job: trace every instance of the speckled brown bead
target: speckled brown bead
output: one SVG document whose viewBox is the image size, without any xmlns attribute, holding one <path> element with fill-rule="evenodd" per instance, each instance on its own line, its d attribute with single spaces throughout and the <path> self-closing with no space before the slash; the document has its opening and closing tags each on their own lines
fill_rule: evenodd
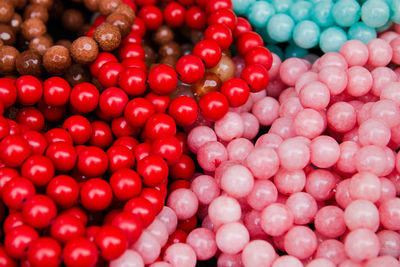
<svg viewBox="0 0 400 267">
<path fill-rule="evenodd" d="M 71 65 L 71 59 L 70 54 L 68 49 L 63 46 L 56 45 L 49 48 L 46 52 L 43 57 L 43 63 L 45 68 L 50 74 L 54 74 L 59 75 L 65 73 L 65 72 Z"/>
<path fill-rule="evenodd" d="M 126 15 L 131 25 L 132 24 L 133 24 L 136 17 L 135 13 L 131 7 L 129 5 L 125 4 L 120 4 L 114 11 L 114 13 L 120 13 Z"/>
<path fill-rule="evenodd" d="M 41 56 L 33 51 L 28 50 L 19 54 L 16 59 L 16 68 L 20 75 L 27 75 L 40 76 L 42 73 L 42 68 L 41 64 L 42 64 Z"/>
<path fill-rule="evenodd" d="M 0 0 L 0 22 L 3 23 L 8 23 L 11 19 L 14 13 L 14 8 L 13 4 L 6 0 Z"/>
<path fill-rule="evenodd" d="M 160 47 L 159 51 L 158 51 L 161 57 L 172 56 L 179 58 L 182 54 L 182 52 L 181 48 L 179 44 L 175 42 L 170 42 L 165 44 Z"/>
<path fill-rule="evenodd" d="M 1 48 L 4 44 L 2 40 L 0 40 L 0 46 Z"/>
<path fill-rule="evenodd" d="M 22 23 L 21 30 L 23 37 L 28 40 L 32 40 L 33 38 L 38 37 L 46 33 L 46 25 L 39 19 L 35 18 L 31 18 L 31 19 L 26 20 Z"/>
<path fill-rule="evenodd" d="M 12 18 L 9 23 L 10 27 L 12 28 L 14 32 L 18 32 L 21 28 L 22 22 L 23 22 L 22 18 L 18 13 L 14 13 L 13 17 Z"/>
<path fill-rule="evenodd" d="M 91 38 L 89 37 L 80 37 L 74 41 L 71 46 L 70 50 L 72 57 L 75 61 L 76 62 L 81 64 L 85 64 L 93 62 L 97 57 L 99 51 L 97 43 Z"/>
<path fill-rule="evenodd" d="M 27 6 L 24 11 L 24 20 L 26 20 L 30 18 L 36 18 L 41 20 L 45 23 L 47 22 L 49 17 L 48 10 L 45 6 L 41 5 L 33 4 L 31 4 Z"/>
<path fill-rule="evenodd" d="M 72 87 L 77 85 L 78 84 L 86 82 L 90 82 L 91 78 L 90 72 L 86 66 L 81 64 L 74 64 L 69 67 L 64 76 L 64 77 L 67 81 Z"/>
<path fill-rule="evenodd" d="M 11 26 L 6 25 L 4 24 L 0 24 L 0 39 L 5 43 L 3 44 L 12 46 L 15 45 L 16 41 L 16 36 Z"/>
<path fill-rule="evenodd" d="M 174 40 L 174 33 L 170 27 L 163 25 L 156 30 L 153 35 L 153 39 L 157 44 L 162 45 L 170 42 Z"/>
<path fill-rule="evenodd" d="M 62 24 L 65 29 L 69 31 L 74 32 L 78 31 L 84 24 L 84 19 L 83 15 L 79 10 L 73 9 L 66 9 L 62 16 Z"/>
<path fill-rule="evenodd" d="M 121 37 L 125 37 L 130 31 L 132 26 L 127 17 L 127 16 L 121 13 L 113 13 L 109 15 L 106 20 L 109 24 L 116 26 L 119 30 L 121 34 Z"/>
<path fill-rule="evenodd" d="M 53 45 L 53 41 L 51 37 L 47 35 L 43 35 L 35 38 L 30 41 L 29 45 L 29 49 L 43 56 L 47 50 L 48 49 Z"/>
<path fill-rule="evenodd" d="M 30 0 L 30 3 L 33 4 L 37 4 L 42 5 L 48 8 L 52 7 L 52 6 L 54 2 L 53 0 Z"/>
<path fill-rule="evenodd" d="M 107 16 L 113 12 L 121 3 L 122 5 L 122 0 L 99 0 L 99 11 L 102 15 Z"/>
<path fill-rule="evenodd" d="M 28 0 L 12 0 L 9 2 L 12 2 L 15 8 L 18 9 L 23 9 L 27 4 Z"/>
<path fill-rule="evenodd" d="M 66 47 L 67 49 L 71 49 L 70 48 L 72 44 L 71 41 L 64 39 L 58 41 L 57 40 L 56 45 L 60 45 Z"/>
<path fill-rule="evenodd" d="M 94 32 L 93 38 L 97 41 L 100 47 L 103 51 L 111 51 L 117 48 L 119 45 L 121 41 L 121 34 L 118 28 L 117 27 L 107 23 L 97 27 L 97 28 Z"/>
<path fill-rule="evenodd" d="M 0 49 L 0 73 L 2 74 L 14 72 L 15 68 L 16 59 L 19 53 L 17 49 L 11 46 L 3 45 Z"/>
<path fill-rule="evenodd" d="M 83 0 L 83 2 L 87 9 L 93 12 L 98 10 L 99 6 L 99 0 Z"/>
</svg>

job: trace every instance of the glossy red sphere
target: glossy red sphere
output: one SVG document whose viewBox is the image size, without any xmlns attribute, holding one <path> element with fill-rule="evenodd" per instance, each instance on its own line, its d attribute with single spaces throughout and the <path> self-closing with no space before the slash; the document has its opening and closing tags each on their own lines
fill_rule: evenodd
<svg viewBox="0 0 400 267">
<path fill-rule="evenodd" d="M 139 195 L 142 190 L 142 182 L 140 177 L 135 171 L 131 169 L 124 168 L 118 170 L 111 175 L 109 183 L 116 198 L 120 200 L 125 201 Z"/>
<path fill-rule="evenodd" d="M 80 193 L 80 197 L 82 204 L 87 210 L 96 211 L 103 210 L 107 208 L 110 204 L 112 200 L 113 196 L 111 187 L 105 180 L 98 178 L 93 178 L 84 183 L 81 189 Z"/>
<path fill-rule="evenodd" d="M 24 221 L 29 225 L 38 229 L 44 228 L 50 225 L 50 224 L 57 214 L 57 209 L 55 204 L 53 200 L 47 196 L 43 195 L 35 195 L 26 201 L 23 205 L 22 209 L 22 213 Z"/>
<path fill-rule="evenodd" d="M 63 249 L 63 257 L 64 263 L 66 267 L 95 267 L 98 261 L 98 250 L 95 244 L 86 238 L 80 238 L 78 239 L 74 239 L 67 242 Z"/>
</svg>

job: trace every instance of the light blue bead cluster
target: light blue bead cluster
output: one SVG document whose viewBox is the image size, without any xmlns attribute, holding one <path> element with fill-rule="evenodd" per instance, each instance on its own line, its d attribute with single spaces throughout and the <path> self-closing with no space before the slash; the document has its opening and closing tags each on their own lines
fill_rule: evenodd
<svg viewBox="0 0 400 267">
<path fill-rule="evenodd" d="M 356 39 L 366 43 L 377 36 L 377 32 L 385 30 L 393 23 L 400 23 L 400 0 L 262 0 L 258 1 L 254 0 L 232 0 L 234 11 L 239 15 L 243 15 L 247 17 L 249 21 L 266 42 L 270 43 L 269 48 L 282 57 L 307 54 L 307 49 L 318 47 L 324 52 L 338 51 L 343 43 L 350 39 Z M 289 41 L 289 43 L 284 52 L 278 47 L 273 45 Z"/>
</svg>

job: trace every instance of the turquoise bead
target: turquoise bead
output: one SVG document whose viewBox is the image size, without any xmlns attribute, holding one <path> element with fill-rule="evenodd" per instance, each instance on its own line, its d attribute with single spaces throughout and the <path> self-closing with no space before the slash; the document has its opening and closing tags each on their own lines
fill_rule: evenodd
<svg viewBox="0 0 400 267">
<path fill-rule="evenodd" d="M 296 22 L 302 21 L 308 19 L 310 16 L 312 8 L 312 3 L 305 1 L 298 1 L 291 6 L 289 12 L 290 15 L 294 20 Z"/>
<path fill-rule="evenodd" d="M 267 27 L 263 27 L 261 28 L 256 28 L 256 32 L 263 38 L 264 42 L 265 43 L 276 44 L 277 42 L 270 37 L 267 30 Z"/>
<path fill-rule="evenodd" d="M 266 45 L 266 48 L 272 53 L 274 53 L 282 59 L 284 59 L 284 54 L 281 48 L 276 45 L 271 44 L 267 44 L 269 45 Z"/>
<path fill-rule="evenodd" d="M 326 53 L 329 52 L 338 52 L 341 46 L 347 41 L 347 37 L 346 34 L 343 29 L 335 26 L 325 29 L 320 36 L 320 40 L 319 42 L 321 50 Z"/>
<path fill-rule="evenodd" d="M 332 14 L 333 18 L 337 25 L 341 26 L 342 27 L 348 27 L 360 20 L 360 6 L 357 1 L 353 0 L 339 0 L 339 1 L 335 3 L 332 10 Z"/>
<path fill-rule="evenodd" d="M 292 57 L 296 57 L 301 58 L 309 53 L 307 49 L 302 48 L 294 44 L 289 44 L 286 48 L 285 50 L 285 54 L 284 55 L 286 59 Z"/>
<path fill-rule="evenodd" d="M 319 40 L 320 30 L 318 26 L 315 22 L 307 20 L 300 22 L 295 26 L 293 33 L 293 39 L 297 46 L 302 47 L 300 48 L 308 49 L 313 47 L 317 45 Z"/>
<path fill-rule="evenodd" d="M 270 3 L 262 1 L 259 1 L 252 4 L 248 11 L 247 16 L 251 24 L 256 27 L 262 27 L 266 26 L 267 23 L 271 16 L 275 15 L 275 10 L 273 6 Z"/>
<path fill-rule="evenodd" d="M 375 29 L 366 25 L 362 22 L 358 22 L 350 27 L 348 31 L 348 39 L 354 39 L 359 40 L 366 44 L 367 43 L 371 40 L 377 37 L 377 34 Z"/>
<path fill-rule="evenodd" d="M 331 11 L 333 4 L 332 2 L 328 1 L 322 1 L 317 4 L 316 5 L 312 11 L 311 16 L 313 21 L 323 28 L 332 26 L 334 25 L 334 21 L 332 16 Z"/>
<path fill-rule="evenodd" d="M 363 5 L 361 9 L 361 18 L 364 23 L 369 26 L 372 27 L 376 28 L 381 27 L 385 25 L 389 19 L 390 15 L 390 10 L 388 5 L 382 0 L 367 0 Z"/>
<path fill-rule="evenodd" d="M 392 0 L 392 4 L 390 6 L 392 11 L 392 15 L 391 20 L 395 23 L 400 23 L 400 0 Z"/>
<path fill-rule="evenodd" d="M 393 24 L 391 20 L 389 20 L 384 26 L 376 28 L 377 33 L 378 32 L 382 32 L 388 30 L 392 25 Z"/>
<path fill-rule="evenodd" d="M 237 14 L 241 15 L 246 14 L 249 8 L 256 0 L 232 0 L 233 8 L 234 12 Z"/>
<path fill-rule="evenodd" d="M 277 13 L 283 13 L 288 12 L 293 2 L 291 1 L 293 0 L 271 0 L 271 2 L 275 9 Z"/>
<path fill-rule="evenodd" d="M 276 15 L 272 16 L 267 25 L 267 30 L 270 37 L 274 40 L 278 42 L 285 42 L 290 40 L 291 39 L 294 26 L 294 22 L 292 18 L 289 16 L 285 14 L 274 14 Z"/>
</svg>

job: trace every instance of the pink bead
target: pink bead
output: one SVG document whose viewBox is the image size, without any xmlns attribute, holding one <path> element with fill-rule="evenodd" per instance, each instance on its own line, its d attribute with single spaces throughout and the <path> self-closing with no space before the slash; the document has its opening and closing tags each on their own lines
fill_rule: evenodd
<svg viewBox="0 0 400 267">
<path fill-rule="evenodd" d="M 395 169 L 396 159 L 396 155 L 395 151 L 394 151 L 388 147 L 383 147 L 384 152 L 385 150 L 387 164 L 386 167 L 386 169 L 382 175 L 382 176 L 386 176 L 390 174 Z"/>
<path fill-rule="evenodd" d="M 149 233 L 145 231 L 144 231 L 140 237 L 136 242 L 136 243 L 130 248 L 135 250 L 139 253 L 143 260 L 144 264 L 150 264 L 154 262 L 159 256 L 160 255 L 161 247 L 159 243 L 154 236 Z"/>
<path fill-rule="evenodd" d="M 260 211 L 265 207 L 270 204 L 276 202 L 278 194 L 277 190 L 275 186 L 271 181 L 267 180 L 256 180 L 254 184 L 253 188 L 247 197 L 247 201 L 250 206 L 254 209 Z"/>
<path fill-rule="evenodd" d="M 383 122 L 378 119 L 374 119 L 372 118 L 360 124 L 358 131 L 359 141 L 361 145 L 369 145 L 386 146 L 389 142 L 391 135 L 390 129 Z"/>
<path fill-rule="evenodd" d="M 396 231 L 400 230 L 400 199 L 398 198 L 393 198 L 383 202 L 379 207 L 379 213 L 381 224 L 388 230 L 392 230 Z"/>
<path fill-rule="evenodd" d="M 373 79 L 372 81 L 372 76 L 371 74 L 366 68 L 358 66 L 354 66 L 349 68 L 347 72 L 348 76 L 348 82 L 346 90 L 351 96 L 353 96 L 357 97 L 365 95 L 369 92 L 372 87 Z"/>
<path fill-rule="evenodd" d="M 274 203 L 264 208 L 261 213 L 261 227 L 268 235 L 273 236 L 279 236 L 283 234 L 291 228 L 293 224 L 294 218 L 292 213 L 289 208 L 285 205 L 277 203 Z"/>
<path fill-rule="evenodd" d="M 252 92 L 250 93 L 250 97 L 253 101 L 253 103 L 254 103 L 261 99 L 266 97 L 267 96 L 266 91 L 267 90 L 261 90 L 263 91 L 256 92 Z"/>
<path fill-rule="evenodd" d="M 194 128 L 193 128 L 188 135 L 187 139 L 187 143 L 189 148 L 193 153 L 197 153 L 198 149 L 206 143 L 212 141 L 217 141 L 217 138 L 215 132 L 210 127 L 204 126 L 198 126 Z"/>
<path fill-rule="evenodd" d="M 323 68 L 322 68 L 320 72 L 318 73 L 318 77 L 319 81 L 323 82 L 328 88 L 330 92 L 331 95 L 338 95 L 343 92 L 346 88 L 348 81 L 348 79 L 346 71 L 336 66 L 328 66 Z"/>
<path fill-rule="evenodd" d="M 217 230 L 216 235 L 216 242 L 218 247 L 223 253 L 232 254 L 236 254 L 243 250 L 249 241 L 249 234 L 245 226 L 241 223 L 237 222 L 229 223 L 223 225 Z"/>
<path fill-rule="evenodd" d="M 324 119 L 321 114 L 317 111 L 313 109 L 305 109 L 298 112 L 298 113 L 295 117 L 293 122 L 293 126 L 297 135 L 303 136 L 312 139 L 320 135 L 325 129 L 325 124 Z"/>
<path fill-rule="evenodd" d="M 296 97 L 298 96 L 298 92 L 292 87 L 289 87 L 284 90 L 283 90 L 279 96 L 278 101 L 281 103 L 285 102 L 287 100 L 292 97 Z"/>
<path fill-rule="evenodd" d="M 352 201 L 352 200 L 350 196 L 349 189 L 350 179 L 346 179 L 340 182 L 339 182 L 336 188 L 335 199 L 338 205 L 342 208 L 346 208 Z"/>
<path fill-rule="evenodd" d="M 367 200 L 355 200 L 348 205 L 345 210 L 344 215 L 344 219 L 347 227 L 351 230 L 355 230 L 361 228 L 367 228 L 374 232 L 378 229 L 379 225 L 379 214 L 378 210 L 375 205 L 371 202 Z"/>
<path fill-rule="evenodd" d="M 287 255 L 283 255 L 285 256 L 281 256 L 275 260 L 271 267 L 303 267 L 303 264 L 295 257 Z"/>
<path fill-rule="evenodd" d="M 260 126 L 256 117 L 252 114 L 247 112 L 244 112 L 240 114 L 242 121 L 243 121 L 244 131 L 242 136 L 245 138 L 250 140 L 257 136 L 259 129 Z"/>
<path fill-rule="evenodd" d="M 387 67 L 379 67 L 372 70 L 371 74 L 373 78 L 373 83 L 371 92 L 375 95 L 379 97 L 381 94 L 383 88 L 388 84 L 392 82 L 396 82 L 398 77 L 396 73 L 391 69 Z"/>
<path fill-rule="evenodd" d="M 229 167 L 226 169 L 221 178 L 220 185 L 221 183 L 221 189 L 228 193 L 230 195 L 237 198 L 244 197 L 248 195 L 252 189 L 254 184 L 254 179 L 252 174 L 249 169 L 242 165 L 237 164 Z"/>
<path fill-rule="evenodd" d="M 363 199 L 368 200 L 374 203 L 380 199 L 381 195 L 381 184 L 379 178 L 375 174 L 367 172 L 361 172 L 356 174 L 350 179 L 349 190 L 350 195 L 352 199 L 356 200 L 357 199 Z"/>
<path fill-rule="evenodd" d="M 254 145 L 248 140 L 244 138 L 233 139 L 227 146 L 228 157 L 230 161 L 231 160 L 232 160 L 241 162 L 246 159 L 246 158 L 250 152 L 254 149 Z"/>
<path fill-rule="evenodd" d="M 332 166 L 336 163 L 339 158 L 340 154 L 340 149 L 339 145 L 336 140 L 329 136 L 319 136 L 312 140 L 310 147 L 311 155 L 311 163 L 320 168 L 328 168 Z"/>
<path fill-rule="evenodd" d="M 309 71 L 304 73 L 296 80 L 295 87 L 295 91 L 298 95 L 304 87 L 306 85 L 312 82 L 317 81 L 318 81 L 318 73 L 311 71 Z"/>
<path fill-rule="evenodd" d="M 396 38 L 400 36 L 399 35 L 397 32 L 393 31 L 387 31 L 383 33 L 378 37 L 380 38 L 387 42 L 388 43 L 389 43 Z"/>
<path fill-rule="evenodd" d="M 249 112 L 251 109 L 254 103 L 254 101 L 252 97 L 248 97 L 248 98 L 245 104 L 242 105 L 237 107 L 231 107 L 230 106 L 229 111 L 235 112 L 241 114 L 239 113 L 245 112 Z"/>
<path fill-rule="evenodd" d="M 245 161 L 246 166 L 247 166 L 255 177 L 261 179 L 268 179 L 274 175 L 278 171 L 279 167 L 279 159 L 277 154 L 274 149 L 265 147 L 261 147 L 259 148 L 255 148 L 250 152 Z"/>
<path fill-rule="evenodd" d="M 216 135 L 222 140 L 225 141 L 229 141 L 235 138 L 238 138 L 242 136 L 244 132 L 244 125 L 240 115 L 234 112 L 228 112 L 224 117 L 217 121 L 215 123 L 214 127 Z"/>
<path fill-rule="evenodd" d="M 267 87 L 266 90 L 267 95 L 274 98 L 278 98 L 280 94 L 286 87 L 286 85 L 279 79 L 275 79 L 269 82 Z"/>
<path fill-rule="evenodd" d="M 261 212 L 254 210 L 250 210 L 252 211 L 247 212 L 244 217 L 244 223 L 249 232 L 251 239 L 264 239 L 264 240 L 268 238 L 267 234 L 264 232 L 260 224 L 261 222 Z"/>
<path fill-rule="evenodd" d="M 300 75 L 304 73 L 308 70 L 308 66 L 304 60 L 297 58 L 289 58 L 282 62 L 282 63 L 280 67 L 280 72 L 279 70 L 281 80 L 286 84 L 290 86 L 294 86 L 296 81 L 300 76 Z"/>
<path fill-rule="evenodd" d="M 168 263 L 163 261 L 162 262 L 158 261 L 160 262 L 156 262 L 150 265 L 149 267 L 173 267 L 172 265 Z"/>
<path fill-rule="evenodd" d="M 310 172 L 307 177 L 305 188 L 306 192 L 313 196 L 317 201 L 323 201 L 327 200 L 333 196 L 335 187 L 336 187 L 336 183 L 335 176 L 330 172 L 326 170 L 321 169 L 317 169 Z"/>
<path fill-rule="evenodd" d="M 142 258 L 139 253 L 133 250 L 129 249 L 127 249 L 120 257 L 114 260 L 110 261 L 109 266 L 110 267 L 144 267 L 144 263 Z"/>
<path fill-rule="evenodd" d="M 289 117 L 294 118 L 300 111 L 304 109 L 305 108 L 301 105 L 299 97 L 295 96 L 297 97 L 291 97 L 287 99 L 286 99 L 282 102 L 281 103 L 279 113 L 280 117 Z"/>
<path fill-rule="evenodd" d="M 206 175 L 200 175 L 195 178 L 191 183 L 191 189 L 197 197 L 200 204 L 207 205 L 211 203 L 218 196 L 220 192 L 220 189 L 214 178 L 210 176 Z"/>
<path fill-rule="evenodd" d="M 382 203 L 382 202 L 392 198 L 395 198 L 396 196 L 396 188 L 392 181 L 386 178 L 380 178 L 381 186 L 381 196 L 378 202 L 378 203 Z"/>
<path fill-rule="evenodd" d="M 398 37 L 394 39 L 390 42 L 390 46 L 392 49 L 392 59 L 391 57 L 392 62 L 396 64 L 400 64 L 400 38 Z"/>
<path fill-rule="evenodd" d="M 269 133 L 274 133 L 280 136 L 284 139 L 286 139 L 291 138 L 295 136 L 295 132 L 293 126 L 293 119 L 289 117 L 281 117 L 277 119 L 276 119 L 271 126 Z"/>
<path fill-rule="evenodd" d="M 170 263 L 174 266 L 180 266 L 195 267 L 196 263 L 196 255 L 193 249 L 189 245 L 181 243 L 175 243 L 177 244 L 173 244 L 166 249 L 164 256 L 164 260 Z"/>
<path fill-rule="evenodd" d="M 326 67 L 331 66 L 335 66 L 341 68 L 339 69 L 347 70 L 348 66 L 346 59 L 340 54 L 336 52 L 329 52 L 327 53 L 326 53 L 317 61 L 313 64 L 319 63 L 317 65 L 319 71 Z"/>
<path fill-rule="evenodd" d="M 213 257 L 217 251 L 217 247 L 215 239 L 215 234 L 211 230 L 204 228 L 198 228 L 194 230 L 187 236 L 186 243 L 191 246 L 196 254 L 198 260 L 202 261 L 203 260 L 207 260 Z"/>
<path fill-rule="evenodd" d="M 400 234 L 394 231 L 388 230 L 383 230 L 377 233 L 380 243 L 380 250 L 379 255 L 388 255 L 397 258 L 400 256 Z"/>
<path fill-rule="evenodd" d="M 198 200 L 196 196 L 192 191 L 188 189 L 181 188 L 172 192 L 169 196 L 167 200 L 167 205 L 174 210 L 179 220 L 185 220 L 190 218 L 196 214 L 198 207 Z"/>
<path fill-rule="evenodd" d="M 169 235 L 168 232 L 166 225 L 160 220 L 159 219 L 155 219 L 146 229 L 145 231 L 149 232 L 150 234 L 154 236 L 159 243 L 162 248 L 166 243 L 167 243 Z"/>
<path fill-rule="evenodd" d="M 302 191 L 304 187 L 306 182 L 306 178 L 305 174 L 303 170 L 297 170 L 291 171 L 281 168 L 276 174 L 274 177 L 274 183 L 279 193 L 286 195 L 289 195 Z"/>
<path fill-rule="evenodd" d="M 317 241 L 315 233 L 307 227 L 303 226 L 295 226 L 291 228 L 285 236 L 284 243 L 285 249 L 288 254 L 296 257 L 299 259 L 305 259 L 311 256 L 315 251 L 317 247 Z"/>
<path fill-rule="evenodd" d="M 367 46 L 362 42 L 358 40 L 350 40 L 346 42 L 345 42 L 340 49 L 340 54 L 343 55 L 347 62 L 350 67 L 353 66 L 361 66 L 365 65 L 368 60 L 369 52 Z"/>
<path fill-rule="evenodd" d="M 383 87 L 380 97 L 381 101 L 382 99 L 391 100 L 398 105 L 400 105 L 400 82 L 389 82 L 391 83 L 388 83 Z"/>
<path fill-rule="evenodd" d="M 206 218 L 205 216 L 202 222 L 201 227 L 206 228 L 210 230 L 214 230 L 214 226 L 211 221 L 209 217 L 210 216 L 206 216 Z"/>
<path fill-rule="evenodd" d="M 279 117 L 279 105 L 278 101 L 271 97 L 264 97 L 254 103 L 252 110 L 253 115 L 255 115 L 261 125 L 266 126 L 271 125 L 274 120 Z"/>
<path fill-rule="evenodd" d="M 359 150 L 356 154 L 355 159 L 356 163 L 356 167 L 359 172 L 371 172 L 378 176 L 380 176 L 384 174 L 386 170 L 387 166 L 387 156 L 384 149 L 378 146 L 373 145 L 369 145 L 361 148 Z"/>
<path fill-rule="evenodd" d="M 371 111 L 374 104 L 375 103 L 369 102 L 367 103 L 365 103 L 358 112 L 357 117 L 357 121 L 360 126 L 363 122 L 364 122 L 371 118 Z"/>
<path fill-rule="evenodd" d="M 330 92 L 327 86 L 324 84 L 318 81 L 314 81 L 312 82 L 307 84 L 303 87 L 299 93 L 299 98 L 302 105 L 306 108 L 310 108 L 318 110 L 322 110 L 328 106 L 330 99 Z"/>
<path fill-rule="evenodd" d="M 339 265 L 339 267 L 362 267 L 363 265 L 361 263 L 355 262 L 349 259 L 346 260 Z"/>
<path fill-rule="evenodd" d="M 327 239 L 319 244 L 315 255 L 315 258 L 325 258 L 337 265 L 341 263 L 347 259 L 344 248 L 344 244 L 341 242 L 335 239 Z"/>
<path fill-rule="evenodd" d="M 272 80 L 276 78 L 279 74 L 280 67 L 281 63 L 281 60 L 279 56 L 274 53 L 272 53 L 272 59 L 273 57 L 272 65 L 269 71 L 268 70 L 269 76 L 269 78 Z"/>
<path fill-rule="evenodd" d="M 170 208 L 166 206 L 164 206 L 160 213 L 157 216 L 157 218 L 163 222 L 167 228 L 168 234 L 169 235 L 173 233 L 176 229 L 178 221 L 177 217 L 174 211 Z"/>
<path fill-rule="evenodd" d="M 233 57 L 232 59 L 235 64 L 235 72 L 234 77 L 239 78 L 240 78 L 241 74 L 243 70 L 246 66 L 244 58 L 241 56 L 235 56 L 237 57 Z"/>
<path fill-rule="evenodd" d="M 344 214 L 343 210 L 335 206 L 325 206 L 319 210 L 316 214 L 314 222 L 315 227 L 318 232 L 325 236 L 329 238 L 336 238 L 343 234 L 346 229 L 344 218 Z"/>
<path fill-rule="evenodd" d="M 355 126 L 357 121 L 357 117 L 356 112 L 352 105 L 348 103 L 344 102 L 337 102 L 330 106 L 327 111 L 327 120 L 329 127 L 333 130 L 337 132 L 344 133 L 350 131 Z"/>
<path fill-rule="evenodd" d="M 310 150 L 308 146 L 303 142 L 298 139 L 294 138 L 290 138 L 282 142 L 278 149 L 278 153 L 282 167 L 283 167 L 289 170 L 297 170 L 302 169 L 309 163 L 310 157 Z"/>
<path fill-rule="evenodd" d="M 391 142 L 393 142 L 395 146 L 399 147 L 400 141 L 400 124 L 396 126 L 391 128 Z"/>
<path fill-rule="evenodd" d="M 243 250 L 242 255 L 242 262 L 245 267 L 257 267 L 270 266 L 277 256 L 274 249 L 271 244 L 265 241 L 261 240 L 255 240 L 250 242 L 249 242 Z"/>
<path fill-rule="evenodd" d="M 336 265 L 334 263 L 327 259 L 321 258 L 317 259 L 315 259 L 309 262 L 306 266 L 307 267 L 335 267 Z"/>
<path fill-rule="evenodd" d="M 399 267 L 400 265 L 399 261 L 396 259 L 390 256 L 381 256 L 376 258 L 375 258 L 368 261 L 364 266 L 367 267 L 373 267 L 377 266 L 384 267 Z"/>
<path fill-rule="evenodd" d="M 398 106 L 393 102 L 389 100 L 380 100 L 376 102 L 375 102 L 371 109 L 371 118 L 374 118 L 379 120 L 385 123 L 388 128 L 391 128 L 400 124 L 400 111 Z"/>
<path fill-rule="evenodd" d="M 200 166 L 206 171 L 215 171 L 215 170 L 221 163 L 222 162 L 226 161 L 228 157 L 228 154 L 226 149 L 220 142 L 214 141 L 212 141 L 205 144 L 198 149 L 197 154 L 197 159 Z"/>
<path fill-rule="evenodd" d="M 310 194 L 303 192 L 299 192 L 293 194 L 287 199 L 286 204 L 291 211 L 294 217 L 294 223 L 300 225 L 304 225 L 309 223 L 313 221 L 315 215 L 318 209 L 317 204 L 314 198 Z"/>
<path fill-rule="evenodd" d="M 360 147 L 358 144 L 352 141 L 347 141 L 343 142 L 339 145 L 340 149 L 340 155 L 338 160 L 336 163 L 336 168 L 342 172 L 351 174 L 352 173 L 356 172 L 355 157 L 356 154 Z"/>
<path fill-rule="evenodd" d="M 347 236 L 345 240 L 345 250 L 350 259 L 355 260 L 353 261 L 359 262 L 365 260 L 371 259 L 377 256 L 379 252 L 379 240 L 375 233 L 371 230 L 361 228 L 363 229 L 358 229 L 350 232 Z"/>
<path fill-rule="evenodd" d="M 381 67 L 385 66 L 391 61 L 393 52 L 391 46 L 387 42 L 382 39 L 377 38 L 372 40 L 367 43 L 369 54 L 368 64 L 374 67 Z"/>
<path fill-rule="evenodd" d="M 240 205 L 237 200 L 231 197 L 227 196 L 220 196 L 213 200 L 209 206 L 208 211 L 208 215 L 210 220 L 212 224 L 218 226 L 222 224 L 239 221 L 241 217 L 241 209 Z"/>
<path fill-rule="evenodd" d="M 283 141 L 283 139 L 278 135 L 270 133 L 268 133 L 263 135 L 258 138 L 255 144 L 255 147 L 258 148 L 264 147 L 277 149 L 279 146 Z"/>
<path fill-rule="evenodd" d="M 241 254 L 237 254 L 233 255 L 222 253 L 218 258 L 217 266 L 220 267 L 243 267 Z"/>
</svg>

